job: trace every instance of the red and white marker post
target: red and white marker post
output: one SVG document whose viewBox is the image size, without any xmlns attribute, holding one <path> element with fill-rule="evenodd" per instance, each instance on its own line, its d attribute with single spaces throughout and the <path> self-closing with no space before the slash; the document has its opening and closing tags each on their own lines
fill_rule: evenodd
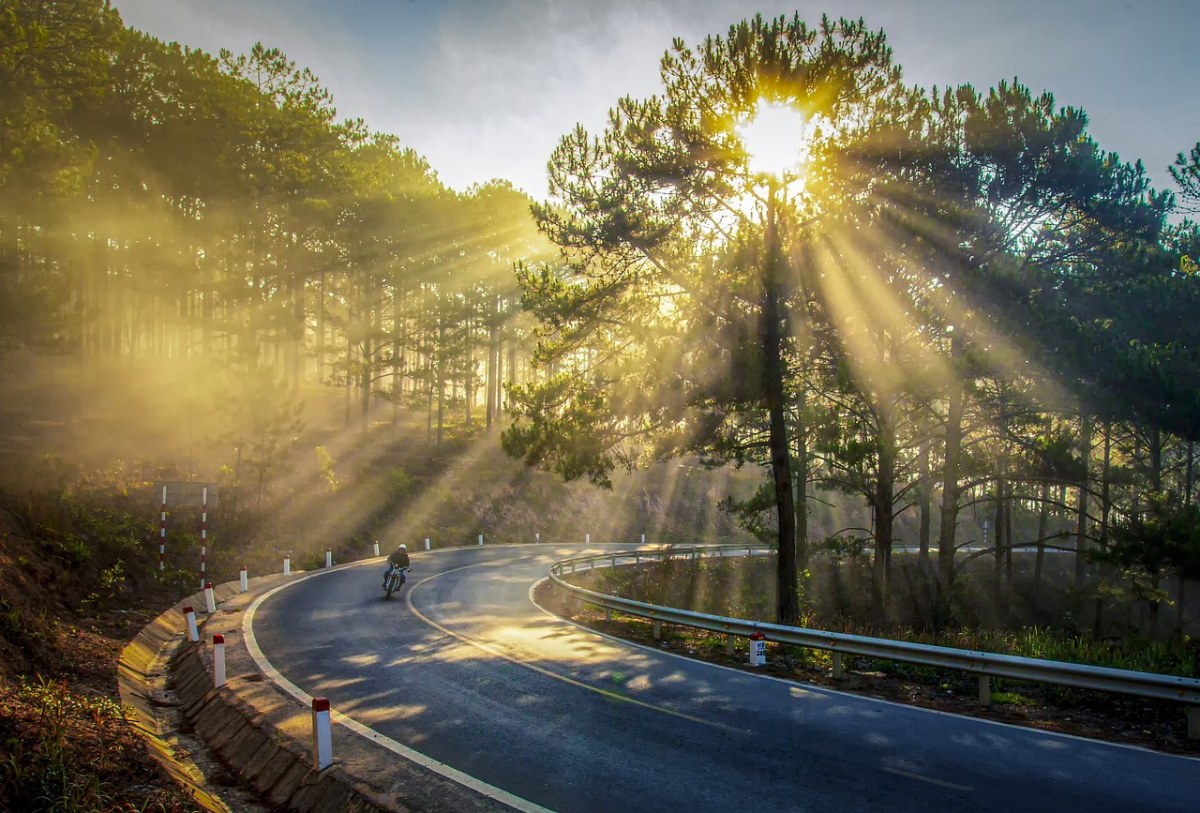
<svg viewBox="0 0 1200 813">
<path fill-rule="evenodd" d="M 374 556 L 376 557 L 380 556 L 379 542 L 375 541 L 373 545 Z"/>
<path fill-rule="evenodd" d="M 327 546 L 325 556 L 325 567 L 328 568 L 332 567 L 332 551 L 330 547 Z"/>
<path fill-rule="evenodd" d="M 764 665 L 766 662 L 766 646 L 765 635 L 760 632 L 755 632 L 749 636 L 750 640 L 749 665 L 754 666 Z"/>
<path fill-rule="evenodd" d="M 333 761 L 332 752 L 331 721 L 331 714 L 329 700 L 325 698 L 312 698 L 312 718 L 314 767 L 320 771 L 331 766 Z"/>
<path fill-rule="evenodd" d="M 283 562 L 283 571 L 284 575 L 291 575 L 291 560 L 290 553 L 285 554 Z"/>
<path fill-rule="evenodd" d="M 207 486 L 202 487 L 202 500 L 200 542 L 201 540 L 199 572 L 201 585 L 203 587 L 206 583 L 206 557 L 207 535 Z"/>
<path fill-rule="evenodd" d="M 206 612 L 210 615 L 216 612 L 215 599 L 212 582 L 206 582 L 204 586 L 204 596 L 206 604 Z"/>
<path fill-rule="evenodd" d="M 240 569 L 239 579 L 240 581 L 240 591 L 245 593 L 248 589 L 248 573 L 246 565 L 243 564 Z"/>
<path fill-rule="evenodd" d="M 199 641 L 198 631 L 194 609 L 190 606 L 184 606 L 183 611 L 187 627 L 187 635 L 189 641 Z"/>
<path fill-rule="evenodd" d="M 214 688 L 220 688 L 224 686 L 226 682 L 225 651 L 224 635 L 218 633 L 213 635 L 213 682 Z"/>
<path fill-rule="evenodd" d="M 431 541 L 429 537 L 426 537 L 424 541 L 425 546 L 425 550 L 427 551 L 431 550 Z"/>
<path fill-rule="evenodd" d="M 167 511 L 167 486 L 162 486 L 162 501 L 160 517 L 160 531 L 159 538 L 160 542 L 159 559 L 159 569 L 160 573 L 165 571 L 165 545 L 166 533 Z"/>
</svg>

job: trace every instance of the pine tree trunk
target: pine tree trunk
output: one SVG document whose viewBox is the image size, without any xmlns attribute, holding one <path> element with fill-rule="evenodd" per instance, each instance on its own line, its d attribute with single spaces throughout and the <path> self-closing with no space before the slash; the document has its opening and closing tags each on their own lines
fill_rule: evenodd
<svg viewBox="0 0 1200 813">
<path fill-rule="evenodd" d="M 949 385 L 947 396 L 947 411 L 945 427 L 938 556 L 937 603 L 936 615 L 939 625 L 949 622 L 951 594 L 953 587 L 958 501 L 960 492 L 959 479 L 962 435 L 963 405 L 963 384 L 955 379 Z M 957 334 L 951 340 L 951 370 L 958 370 L 964 354 L 962 341 Z"/>
<path fill-rule="evenodd" d="M 1092 425 L 1090 416 L 1081 412 L 1080 427 L 1080 451 L 1082 463 L 1081 478 L 1077 486 L 1078 490 L 1074 574 L 1074 584 L 1077 592 L 1081 595 L 1085 583 L 1087 550 L 1088 516 L 1089 463 L 1092 439 Z"/>
<path fill-rule="evenodd" d="M 800 620 L 796 547 L 796 523 L 791 470 L 791 444 L 788 437 L 785 412 L 785 373 L 782 351 L 783 340 L 782 331 L 783 312 L 779 278 L 782 261 L 779 250 L 775 208 L 776 189 L 774 180 L 769 191 L 761 333 L 762 350 L 764 358 L 764 399 L 769 421 L 768 442 L 777 513 L 777 623 L 794 626 Z"/>
</svg>

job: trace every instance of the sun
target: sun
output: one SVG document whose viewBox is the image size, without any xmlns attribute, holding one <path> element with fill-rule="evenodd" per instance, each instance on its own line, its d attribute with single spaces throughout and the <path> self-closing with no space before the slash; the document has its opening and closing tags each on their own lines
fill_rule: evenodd
<svg viewBox="0 0 1200 813">
<path fill-rule="evenodd" d="M 809 155 L 814 123 L 801 111 L 792 105 L 760 100 L 753 114 L 735 128 L 745 151 L 749 170 L 755 174 L 763 174 L 781 179 L 801 176 Z"/>
</svg>

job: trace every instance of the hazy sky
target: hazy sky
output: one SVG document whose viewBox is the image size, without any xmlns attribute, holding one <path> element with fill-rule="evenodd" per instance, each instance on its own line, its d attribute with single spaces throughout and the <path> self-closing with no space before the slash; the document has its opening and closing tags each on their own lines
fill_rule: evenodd
<svg viewBox="0 0 1200 813">
<path fill-rule="evenodd" d="M 812 24 L 823 14 L 864 19 L 869 27 L 884 30 L 908 82 L 926 86 L 971 83 L 982 90 L 1015 76 L 1036 91 L 1052 91 L 1058 104 L 1084 108 L 1098 144 L 1130 161 L 1140 158 L 1159 187 L 1171 186 L 1166 166 L 1200 139 L 1200 0 L 827 0 L 823 3 L 758 0 L 113 0 L 126 23 L 160 38 L 216 52 L 220 47 L 244 53 L 257 41 L 280 48 L 301 66 L 308 66 L 332 92 L 340 117 L 362 117 L 371 129 L 393 133 L 428 159 L 443 181 L 458 189 L 501 176 L 539 198 L 546 195 L 545 164 L 557 140 L 578 122 L 599 131 L 609 108 L 621 95 L 646 96 L 659 90 L 658 61 L 676 36 L 692 45 L 759 11 L 768 17 L 797 12 Z"/>
</svg>

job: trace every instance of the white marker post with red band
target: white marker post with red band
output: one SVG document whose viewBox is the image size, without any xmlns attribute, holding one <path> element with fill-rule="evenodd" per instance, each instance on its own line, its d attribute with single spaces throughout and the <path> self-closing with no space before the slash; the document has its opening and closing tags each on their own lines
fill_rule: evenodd
<svg viewBox="0 0 1200 813">
<path fill-rule="evenodd" d="M 332 549 L 327 546 L 325 554 L 325 567 L 328 568 L 332 566 Z"/>
<path fill-rule="evenodd" d="M 225 649 L 224 636 L 221 634 L 214 634 L 213 639 L 213 682 L 214 688 L 220 688 L 224 686 L 226 682 Z"/>
<path fill-rule="evenodd" d="M 285 554 L 283 562 L 283 575 L 291 575 L 291 560 L 290 553 Z"/>
<path fill-rule="evenodd" d="M 314 767 L 319 771 L 326 769 L 332 765 L 331 713 L 329 700 L 325 698 L 312 698 L 312 705 L 313 747 Z"/>
<path fill-rule="evenodd" d="M 215 613 L 216 608 L 215 603 L 215 599 L 212 582 L 206 582 L 204 586 L 204 596 L 206 604 L 206 610 L 209 615 Z"/>
<path fill-rule="evenodd" d="M 166 533 L 167 511 L 167 486 L 162 486 L 162 503 L 160 517 L 160 533 L 159 537 L 160 545 L 159 572 L 165 572 L 165 545 Z"/>
<path fill-rule="evenodd" d="M 190 606 L 184 606 L 183 611 L 186 622 L 188 640 L 194 642 L 199 641 L 199 637 L 194 609 Z"/>
<path fill-rule="evenodd" d="M 202 587 L 206 582 L 206 557 L 207 535 L 207 498 L 208 490 L 206 485 L 202 490 L 201 523 L 201 537 L 199 573 Z"/>
<path fill-rule="evenodd" d="M 240 591 L 245 593 L 248 589 L 248 572 L 246 566 L 242 565 L 240 569 Z"/>
<path fill-rule="evenodd" d="M 754 666 L 764 665 L 766 662 L 766 646 L 765 635 L 760 632 L 755 632 L 749 636 L 750 640 L 749 665 Z"/>
</svg>

